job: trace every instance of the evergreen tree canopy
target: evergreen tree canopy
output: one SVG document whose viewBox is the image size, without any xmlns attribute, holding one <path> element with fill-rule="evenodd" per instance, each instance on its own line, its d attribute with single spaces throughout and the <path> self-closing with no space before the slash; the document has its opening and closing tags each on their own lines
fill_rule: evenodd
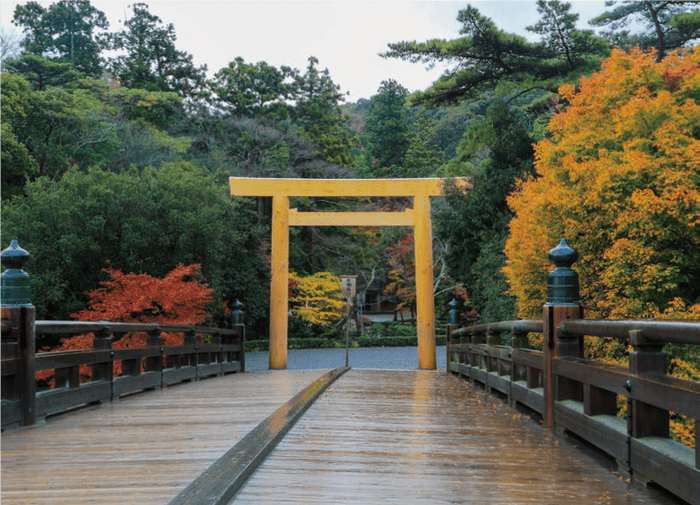
<svg viewBox="0 0 700 505">
<path fill-rule="evenodd" d="M 353 144 L 347 124 L 347 119 L 340 110 L 339 105 L 344 99 L 344 95 L 340 90 L 340 86 L 333 82 L 327 69 L 319 71 L 317 58 L 311 56 L 305 74 L 296 77 L 296 105 L 294 109 L 295 123 L 301 127 L 301 134 L 318 146 L 318 155 L 327 162 L 350 168 L 355 165 L 355 160 L 351 153 Z"/>
<path fill-rule="evenodd" d="M 60 0 L 46 8 L 34 0 L 15 8 L 13 24 L 22 28 L 25 35 L 22 45 L 27 52 L 63 62 L 71 63 L 77 70 L 93 77 L 99 77 L 102 72 L 100 58 L 101 44 L 97 39 L 96 32 L 100 29 L 107 29 L 109 25 L 104 13 L 93 7 L 88 0 Z"/>
<path fill-rule="evenodd" d="M 409 91 L 394 80 L 382 81 L 377 95 L 371 97 L 367 122 L 365 128 L 370 144 L 369 152 L 372 158 L 372 164 L 375 175 L 388 176 L 393 176 L 392 167 L 402 166 L 409 143 L 409 128 L 407 120 L 406 101 Z"/>
<path fill-rule="evenodd" d="M 412 104 L 423 104 L 428 107 L 452 103 L 467 97 L 473 97 L 477 91 L 486 87 L 491 87 L 504 80 L 511 81 L 526 89 L 539 88 L 554 92 L 563 81 L 570 77 L 575 80 L 579 75 L 596 67 L 601 57 L 607 54 L 608 48 L 604 41 L 595 37 L 590 31 L 580 31 L 573 26 L 579 15 L 569 13 L 570 4 L 555 1 L 537 2 L 542 19 L 530 29 L 543 35 L 544 42 L 531 43 L 521 36 L 507 33 L 497 28 L 495 24 L 472 6 L 460 10 L 457 19 L 463 24 L 460 33 L 465 36 L 451 41 L 435 39 L 424 42 L 401 42 L 389 44 L 390 50 L 381 55 L 385 57 L 398 58 L 406 61 L 432 64 L 442 62 L 454 64 L 426 91 L 417 93 L 410 98 Z"/>
<path fill-rule="evenodd" d="M 151 91 L 174 91 L 186 98 L 198 98 L 204 93 L 206 65 L 197 68 L 194 64 L 192 55 L 175 47 L 176 36 L 173 24 L 164 25 L 159 17 L 149 12 L 147 4 L 137 3 L 132 5 L 132 15 L 125 21 L 123 30 L 109 35 L 109 48 L 123 53 L 109 61 L 109 69 L 122 85 L 131 88 L 139 88 Z"/>
<path fill-rule="evenodd" d="M 235 115 L 249 117 L 269 116 L 275 119 L 283 119 L 287 117 L 289 107 L 286 102 L 293 97 L 295 89 L 293 79 L 298 72 L 290 67 L 283 66 L 279 69 L 263 61 L 252 64 L 246 63 L 242 57 L 237 57 L 225 67 L 215 74 L 211 87 L 215 95 L 227 111 Z"/>
<path fill-rule="evenodd" d="M 657 61 L 661 61 L 666 55 L 668 51 L 686 46 L 690 42 L 700 38 L 700 13 L 697 2 L 679 1 L 672 1 L 626 0 L 621 2 L 611 1 L 606 1 L 606 7 L 615 6 L 612 10 L 604 13 L 590 21 L 590 25 L 611 28 L 605 35 L 611 42 L 625 49 L 637 46 L 643 49 L 656 49 Z M 644 28 L 643 32 L 631 34 L 628 30 L 623 30 L 627 25 L 635 22 L 641 22 Z"/>
</svg>

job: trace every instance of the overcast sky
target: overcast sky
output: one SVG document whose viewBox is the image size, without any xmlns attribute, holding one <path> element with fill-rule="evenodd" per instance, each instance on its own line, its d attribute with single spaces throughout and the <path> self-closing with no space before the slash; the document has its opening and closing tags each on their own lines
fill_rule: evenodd
<svg viewBox="0 0 700 505">
<path fill-rule="evenodd" d="M 411 91 L 426 89 L 441 73 L 440 68 L 428 72 L 423 65 L 382 58 L 377 54 L 387 50 L 388 43 L 406 40 L 449 39 L 458 37 L 460 26 L 456 19 L 458 11 L 470 3 L 495 22 L 500 29 L 532 38 L 524 28 L 538 20 L 535 1 L 511 1 L 483 0 L 466 2 L 346 1 L 313 1 L 153 0 L 144 0 L 152 13 L 160 17 L 164 23 L 173 23 L 177 36 L 177 48 L 192 53 L 197 65 L 207 64 L 210 76 L 240 55 L 248 63 L 263 61 L 275 66 L 287 65 L 304 71 L 309 55 L 317 56 L 321 69 L 328 68 L 333 81 L 350 94 L 345 101 L 352 102 L 375 95 L 382 80 L 393 78 Z M 132 2 L 116 0 L 92 0 L 92 5 L 107 14 L 111 31 L 119 30 Z M 588 28 L 587 21 L 605 10 L 604 1 L 572 1 L 573 9 L 580 14 L 579 27 Z M 11 23 L 15 6 L 26 2 L 2 0 L 0 4 L 0 23 L 4 29 L 16 29 Z M 47 6 L 54 2 L 39 1 Z"/>
</svg>

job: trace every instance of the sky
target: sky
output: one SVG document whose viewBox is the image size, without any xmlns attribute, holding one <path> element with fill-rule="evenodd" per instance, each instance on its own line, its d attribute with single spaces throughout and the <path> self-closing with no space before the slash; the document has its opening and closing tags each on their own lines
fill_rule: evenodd
<svg viewBox="0 0 700 505">
<path fill-rule="evenodd" d="M 346 102 L 351 103 L 375 95 L 382 81 L 392 78 L 412 92 L 428 88 L 440 75 L 443 69 L 439 67 L 429 70 L 424 65 L 379 57 L 379 53 L 386 51 L 389 43 L 407 40 L 452 39 L 459 37 L 460 24 L 456 20 L 458 11 L 471 4 L 493 20 L 500 29 L 536 40 L 525 28 L 539 20 L 535 1 L 480 0 L 465 2 L 410 2 L 399 0 L 381 2 L 364 0 L 288 1 L 259 0 L 255 1 L 225 0 L 141 0 L 165 23 L 174 24 L 178 48 L 192 54 L 197 65 L 207 64 L 210 77 L 240 55 L 248 64 L 263 61 L 278 67 L 285 65 L 304 71 L 310 56 L 318 57 L 320 69 L 327 68 L 333 81 L 347 94 Z M 118 31 L 133 2 L 117 0 L 92 0 L 91 4 L 106 14 L 112 31 Z M 604 1 L 572 1 L 573 10 L 580 14 L 579 28 L 589 28 L 587 21 L 605 11 Z M 27 3 L 8 0 L 1 0 L 0 5 L 0 25 L 5 30 L 18 30 L 11 22 L 16 4 Z M 54 2 L 38 1 L 46 7 Z"/>
</svg>

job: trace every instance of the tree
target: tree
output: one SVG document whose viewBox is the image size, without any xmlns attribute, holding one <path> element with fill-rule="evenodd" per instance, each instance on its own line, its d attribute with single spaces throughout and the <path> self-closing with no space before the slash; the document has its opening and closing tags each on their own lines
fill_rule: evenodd
<svg viewBox="0 0 700 505">
<path fill-rule="evenodd" d="M 458 155 L 447 163 L 444 169 L 452 176 L 469 176 L 473 186 L 465 192 L 452 188 L 447 191 L 446 205 L 439 208 L 435 217 L 436 235 L 447 243 L 446 263 L 453 276 L 466 287 L 471 302 L 484 320 L 489 322 L 512 319 L 515 312 L 514 299 L 506 293 L 508 289 L 505 279 L 500 271 L 505 264 L 503 249 L 508 233 L 508 225 L 513 213 L 508 209 L 506 201 L 508 194 L 516 188 L 516 181 L 531 173 L 533 157 L 532 140 L 527 129 L 527 119 L 523 113 L 501 102 L 496 102 L 488 108 L 486 116 L 474 121 L 466 131 L 457 151 Z"/>
<path fill-rule="evenodd" d="M 230 113 L 238 116 L 253 117 L 268 116 L 275 119 L 284 119 L 288 117 L 289 108 L 286 102 L 294 96 L 294 84 L 293 79 L 298 71 L 284 65 L 279 69 L 263 61 L 252 64 L 245 63 L 243 57 L 238 57 L 215 74 L 211 87 L 218 99 Z"/>
<path fill-rule="evenodd" d="M 86 307 L 88 300 L 84 294 L 97 288 L 104 276 L 103 270 L 109 260 L 112 269 L 163 277 L 179 264 L 200 264 L 202 276 L 214 291 L 214 308 L 239 299 L 246 305 L 246 318 L 253 332 L 266 326 L 269 297 L 269 271 L 256 226 L 255 209 L 247 200 L 230 198 L 226 175 L 181 162 L 164 164 L 159 168 L 131 169 L 116 173 L 93 167 L 85 173 L 72 168 L 58 182 L 42 177 L 25 185 L 25 195 L 3 204 L 3 244 L 15 237 L 31 252 L 34 266 L 31 273 L 33 299 L 41 319 L 64 319 Z"/>
<path fill-rule="evenodd" d="M 569 5 L 555 1 L 538 3 L 538 7 L 543 19 L 530 29 L 544 35 L 545 42 L 531 43 L 520 36 L 503 32 L 489 18 L 482 16 L 473 5 L 459 11 L 457 19 L 463 25 L 459 33 L 465 36 L 451 41 L 435 39 L 424 42 L 401 42 L 389 44 L 390 49 L 381 56 L 401 59 L 415 63 L 422 62 L 431 65 L 439 62 L 454 63 L 454 67 L 447 71 L 426 91 L 414 94 L 411 98 L 411 104 L 423 104 L 428 107 L 452 103 L 468 97 L 473 97 L 477 91 L 507 81 L 512 82 L 523 90 L 542 89 L 555 92 L 559 84 L 596 68 L 602 56 L 608 54 L 607 44 L 593 36 L 591 31 L 581 31 L 574 28 L 573 23 L 579 16 L 568 13 Z"/>
<path fill-rule="evenodd" d="M 15 8 L 13 23 L 23 28 L 25 35 L 22 45 L 27 52 L 63 62 L 71 63 L 77 71 L 98 78 L 102 72 L 100 60 L 101 44 L 97 39 L 96 32 L 101 29 L 107 29 L 109 24 L 104 13 L 92 6 L 88 0 L 60 0 L 46 9 L 34 0 Z"/>
<path fill-rule="evenodd" d="M 575 27 L 580 15 L 570 12 L 572 6 L 568 2 L 537 0 L 537 8 L 541 18 L 535 25 L 526 27 L 527 30 L 542 36 L 542 41 L 546 47 L 564 59 L 570 72 L 585 64 L 586 58 L 592 54 L 599 56 L 603 48 L 600 39 L 596 38 L 591 30 L 581 31 Z"/>
<path fill-rule="evenodd" d="M 672 52 L 659 63 L 652 52 L 615 50 L 599 72 L 583 80 L 579 90 L 568 84 L 560 92 L 572 105 L 549 122 L 550 138 L 537 143 L 535 165 L 539 178 L 529 177 L 508 201 L 516 214 L 510 225 L 511 235 L 506 244 L 507 264 L 504 269 L 512 293 L 517 296 L 520 316 L 527 317 L 539 314 L 546 295 L 547 253 L 562 236 L 580 253 L 575 267 L 580 277 L 582 301 L 590 318 L 632 318 L 642 316 L 696 320 L 700 311 L 700 290 L 696 281 L 700 272 L 700 160 L 700 47 L 691 52 Z M 700 379 L 700 360 L 696 351 L 677 345 L 663 349 L 669 357 L 668 373 L 691 380 Z M 625 343 L 587 339 L 586 353 L 618 364 L 626 359 Z M 685 443 L 692 443 L 692 421 L 671 417 L 671 435 Z"/>
<path fill-rule="evenodd" d="M 392 79 L 382 82 L 377 94 L 371 98 L 367 122 L 364 128 L 370 143 L 369 150 L 373 174 L 388 177 L 394 176 L 394 168 L 402 165 L 409 145 L 409 128 L 406 115 L 405 103 L 409 92 L 405 88 Z"/>
<path fill-rule="evenodd" d="M 74 69 L 71 63 L 57 61 L 49 59 L 30 53 L 25 53 L 19 59 L 10 61 L 6 65 L 8 71 L 20 75 L 32 84 L 33 89 L 39 91 L 43 91 L 49 86 L 61 87 L 69 83 L 77 81 L 82 75 Z"/>
<path fill-rule="evenodd" d="M 301 127 L 301 135 L 317 145 L 319 157 L 330 163 L 345 167 L 352 168 L 356 163 L 351 151 L 353 143 L 347 123 L 347 117 L 342 114 L 339 105 L 345 98 L 339 86 L 332 81 L 328 69 L 318 70 L 318 59 L 312 56 L 308 58 L 309 63 L 304 75 L 296 76 L 295 89 L 296 105 L 294 109 L 295 123 Z"/>
<path fill-rule="evenodd" d="M 438 139 L 435 130 L 435 122 L 428 118 L 419 118 L 412 126 L 412 130 L 409 135 L 409 143 L 406 152 L 402 168 L 396 175 L 400 177 L 427 177 L 435 173 L 444 160 L 444 155 L 438 143 Z"/>
<path fill-rule="evenodd" d="M 101 282 L 100 287 L 87 293 L 89 308 L 70 315 L 73 319 L 84 321 L 109 321 L 193 325 L 203 324 L 208 316 L 207 309 L 212 300 L 213 290 L 196 279 L 200 266 L 195 264 L 190 266 L 178 265 L 163 278 L 159 279 L 146 274 L 125 274 L 118 270 L 109 268 L 105 270 L 110 279 Z"/>
<path fill-rule="evenodd" d="M 591 317 L 635 317 L 643 315 L 660 315 L 671 308 L 697 312 L 700 239 L 697 223 L 700 218 L 700 107 L 699 103 L 700 47 L 691 53 L 671 52 L 662 62 L 656 62 L 653 54 L 635 50 L 627 54 L 616 49 L 601 71 L 582 81 L 580 90 L 569 84 L 560 90 L 572 106 L 552 118 L 549 125 L 551 137 L 537 143 L 535 168 L 539 177 L 529 177 L 508 201 L 516 215 L 511 224 L 511 235 L 506 245 L 507 264 L 504 270 L 512 293 L 517 297 L 520 316 L 528 317 L 540 312 L 545 296 L 548 251 L 564 236 L 579 253 L 580 258 L 576 265 L 581 281 L 583 301 Z"/>
<path fill-rule="evenodd" d="M 196 67 L 193 62 L 193 56 L 187 52 L 177 50 L 175 46 L 176 36 L 173 24 L 164 25 L 159 17 L 150 13 L 146 4 L 136 3 L 132 6 L 132 15 L 125 21 L 123 30 L 109 35 L 109 48 L 122 53 L 108 61 L 108 66 L 111 73 L 126 87 L 145 89 L 151 91 L 174 91 L 184 98 L 196 99 L 205 95 L 205 78 L 206 66 Z"/>
<path fill-rule="evenodd" d="M 36 161 L 30 154 L 26 146 L 19 141 L 15 133 L 16 129 L 21 128 L 30 107 L 30 87 L 28 82 L 22 78 L 8 73 L 3 73 L 0 91 L 2 99 L 1 103 L 2 111 L 1 117 L 2 123 L 1 141 L 2 171 L 2 195 L 3 199 L 19 194 L 26 181 L 38 173 L 38 166 Z"/>
<path fill-rule="evenodd" d="M 606 7 L 616 6 L 611 10 L 604 13 L 590 21 L 591 25 L 599 27 L 607 27 L 611 29 L 604 35 L 613 43 L 627 49 L 637 46 L 643 49 L 655 48 L 657 61 L 661 61 L 670 50 L 677 49 L 685 46 L 690 42 L 700 38 L 700 14 L 694 2 L 680 1 L 651 1 L 627 0 L 622 2 L 606 1 Z M 621 30 L 631 23 L 641 23 L 645 29 L 640 33 L 632 34 L 627 30 Z"/>
<path fill-rule="evenodd" d="M 125 274 L 120 271 L 109 268 L 105 270 L 110 279 L 101 282 L 99 288 L 87 293 L 90 307 L 70 316 L 81 321 L 104 321 L 196 325 L 205 323 L 208 316 L 207 309 L 212 300 L 212 290 L 196 278 L 200 265 L 179 265 L 161 279 L 144 274 Z M 94 335 L 90 334 L 61 339 L 60 344 L 52 349 L 45 346 L 43 350 L 64 351 L 91 349 Z M 128 333 L 115 340 L 112 345 L 117 348 L 141 347 L 147 344 L 147 333 Z M 182 334 L 161 333 L 163 345 L 182 345 L 184 340 Z M 54 387 L 54 370 L 48 370 L 37 373 L 37 379 L 48 381 Z M 80 365 L 81 382 L 90 381 L 91 365 Z M 114 362 L 114 375 L 121 375 L 121 362 Z"/>
<path fill-rule="evenodd" d="M 292 315 L 309 325 L 327 329 L 336 325 L 345 315 L 345 304 L 341 297 L 341 285 L 340 278 L 329 272 L 319 272 L 310 276 L 300 276 L 291 271 L 289 279 L 290 291 L 289 299 Z"/>
</svg>

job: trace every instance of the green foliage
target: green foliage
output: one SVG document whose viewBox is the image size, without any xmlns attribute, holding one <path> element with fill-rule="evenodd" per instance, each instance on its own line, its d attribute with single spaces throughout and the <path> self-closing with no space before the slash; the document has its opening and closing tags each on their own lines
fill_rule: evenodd
<svg viewBox="0 0 700 505">
<path fill-rule="evenodd" d="M 489 109 L 485 117 L 473 122 L 464 134 L 463 140 L 457 150 L 458 155 L 440 170 L 447 170 L 451 175 L 470 176 L 473 188 L 463 191 L 448 188 L 446 202 L 435 214 L 436 235 L 447 243 L 446 263 L 453 277 L 465 286 L 470 300 L 485 321 L 511 320 L 515 311 L 513 298 L 507 295 L 507 284 L 500 270 L 505 264 L 505 256 L 502 251 L 508 234 L 508 224 L 512 216 L 506 202 L 506 197 L 515 187 L 518 179 L 526 176 L 532 169 L 533 153 L 524 115 L 501 102 L 496 102 Z"/>
<path fill-rule="evenodd" d="M 389 323 L 372 323 L 366 331 L 369 335 L 371 337 L 376 339 L 384 337 L 414 337 L 418 334 L 416 328 L 413 324 L 405 323 L 387 322 Z"/>
<path fill-rule="evenodd" d="M 460 32 L 463 37 L 450 41 L 435 39 L 424 42 L 401 42 L 389 44 L 389 50 L 383 56 L 418 63 L 455 62 L 455 68 L 444 73 L 428 90 L 414 94 L 411 98 L 411 104 L 423 104 L 429 107 L 456 102 L 465 98 L 474 98 L 477 91 L 492 87 L 499 82 L 506 80 L 517 84 L 526 90 L 536 88 L 555 91 L 560 83 L 569 76 L 573 79 L 596 67 L 601 57 L 608 53 L 607 45 L 588 32 L 582 32 L 573 28 L 572 22 L 577 19 L 577 15 L 568 14 L 569 5 L 558 2 L 540 2 L 539 7 L 542 18 L 540 22 L 532 27 L 533 31 L 545 35 L 544 42 L 532 43 L 522 37 L 504 32 L 471 5 L 459 11 L 457 19 L 462 25 Z"/>
<path fill-rule="evenodd" d="M 318 59 L 310 56 L 305 75 L 297 76 L 295 80 L 295 96 L 297 101 L 294 111 L 295 124 L 301 127 L 301 135 L 308 139 L 317 146 L 319 157 L 330 163 L 349 168 L 355 167 L 355 160 L 351 150 L 353 143 L 350 131 L 347 125 L 347 119 L 341 112 L 339 105 L 344 99 L 339 86 L 332 81 L 328 69 L 318 70 Z"/>
<path fill-rule="evenodd" d="M 290 107 L 285 102 L 293 97 L 295 87 L 293 79 L 298 72 L 286 66 L 279 68 L 270 65 L 263 61 L 252 64 L 247 64 L 242 57 L 237 57 L 215 75 L 211 86 L 217 99 L 234 115 L 250 117 L 268 116 L 277 119 L 287 119 Z"/>
<path fill-rule="evenodd" d="M 48 86 L 64 86 L 74 82 L 80 78 L 81 74 L 74 69 L 71 63 L 56 61 L 31 53 L 23 53 L 19 59 L 7 62 L 6 67 L 7 71 L 17 74 L 23 77 L 31 84 L 33 89 L 40 91 L 44 90 Z"/>
<path fill-rule="evenodd" d="M 396 172 L 396 177 L 428 177 L 434 174 L 444 160 L 444 155 L 438 143 L 438 139 L 435 130 L 435 122 L 428 118 L 423 117 L 414 122 L 413 128 L 409 135 L 409 142 L 402 168 Z"/>
<path fill-rule="evenodd" d="M 7 198 L 20 193 L 26 181 L 38 173 L 38 165 L 36 161 L 30 154 L 26 146 L 19 141 L 15 133 L 15 128 L 21 128 L 26 119 L 30 106 L 30 87 L 28 82 L 22 78 L 8 73 L 2 73 L 1 99 L 1 111 L 2 127 L 1 136 L 2 142 L 1 146 L 2 166 L 2 197 Z"/>
<path fill-rule="evenodd" d="M 238 297 L 244 304 L 247 321 L 255 326 L 265 319 L 269 275 L 262 259 L 251 253 L 258 247 L 252 223 L 254 215 L 244 201 L 229 197 L 225 177 L 212 175 L 209 171 L 185 163 L 166 164 L 159 170 L 148 168 L 140 172 L 134 169 L 115 174 L 94 168 L 85 173 L 70 169 L 58 182 L 42 177 L 26 186 L 26 196 L 5 203 L 3 210 L 3 244 L 15 237 L 32 255 L 31 275 L 33 299 L 42 319 L 63 319 L 85 307 L 85 293 L 95 288 L 102 278 L 102 270 L 108 263 L 115 269 L 161 277 L 180 264 L 201 263 L 203 277 L 215 291 L 215 303 L 232 302 Z"/>
<path fill-rule="evenodd" d="M 373 96 L 370 103 L 365 131 L 370 145 L 368 152 L 371 156 L 372 175 L 383 177 L 393 177 L 395 169 L 403 164 L 409 144 L 409 128 L 407 120 L 405 104 L 408 91 L 394 80 L 382 81 L 377 95 Z"/>
<path fill-rule="evenodd" d="M 164 25 L 159 17 L 149 12 L 148 7 L 144 2 L 131 5 L 132 14 L 124 23 L 124 29 L 107 37 L 109 48 L 123 53 L 109 60 L 109 70 L 119 80 L 123 86 L 151 91 L 176 91 L 180 96 L 193 99 L 205 96 L 205 80 L 206 66 L 196 67 L 193 62 L 193 56 L 187 52 L 178 50 L 175 45 L 176 36 L 173 24 Z"/>
<path fill-rule="evenodd" d="M 102 72 L 99 55 L 101 50 L 101 44 L 97 39 L 96 32 L 109 26 L 105 14 L 92 6 L 88 0 L 60 0 L 46 8 L 34 0 L 15 8 L 13 23 L 23 28 L 25 36 L 22 45 L 27 52 L 40 56 L 44 56 L 60 62 L 69 63 L 77 70 L 87 75 L 98 77 Z"/>
<path fill-rule="evenodd" d="M 605 4 L 614 8 L 589 21 L 592 26 L 611 28 L 603 35 L 613 44 L 626 50 L 636 47 L 656 50 L 657 61 L 661 61 L 670 50 L 686 47 L 692 42 L 700 38 L 700 13 L 695 2 L 669 1 L 648 1 L 626 0 L 621 2 L 609 2 Z M 623 29 L 630 24 L 639 30 L 634 33 Z"/>
</svg>

